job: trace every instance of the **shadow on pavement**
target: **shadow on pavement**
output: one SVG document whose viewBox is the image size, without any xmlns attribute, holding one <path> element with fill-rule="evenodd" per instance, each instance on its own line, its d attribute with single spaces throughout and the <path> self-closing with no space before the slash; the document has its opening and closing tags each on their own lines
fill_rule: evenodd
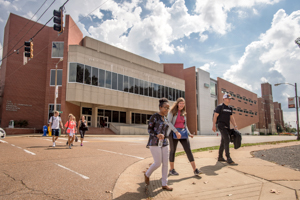
<svg viewBox="0 0 300 200">
<path fill-rule="evenodd" d="M 168 180 L 168 182 L 171 186 L 173 183 L 184 181 L 190 179 L 195 179 L 199 180 L 203 178 L 202 177 L 197 175 L 193 175 L 193 176 L 183 178 L 175 180 Z"/>
<path fill-rule="evenodd" d="M 223 164 L 222 163 L 217 161 L 215 165 L 210 165 L 202 167 L 200 169 L 205 175 L 210 176 L 214 176 L 219 175 L 215 172 L 221 169 L 227 165 Z"/>
<path fill-rule="evenodd" d="M 139 189 L 138 187 L 137 192 L 127 192 L 120 196 L 116 198 L 112 198 L 115 200 L 137 200 L 144 199 L 150 197 L 148 189 L 148 186 L 147 188 L 144 182 L 141 183 L 137 183 L 139 184 Z"/>
</svg>

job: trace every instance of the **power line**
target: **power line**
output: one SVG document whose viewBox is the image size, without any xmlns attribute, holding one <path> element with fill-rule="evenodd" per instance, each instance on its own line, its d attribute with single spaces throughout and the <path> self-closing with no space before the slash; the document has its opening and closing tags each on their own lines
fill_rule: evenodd
<svg viewBox="0 0 300 200">
<path fill-rule="evenodd" d="M 6 56 L 2 58 L 0 62 L 2 62 L 5 58 L 9 57 L 8 56 L 8 53 L 14 49 L 14 47 L 18 46 L 17 45 L 26 35 L 33 27 L 39 20 L 48 10 L 54 3 L 56 0 L 53 0 L 53 2 L 48 7 L 42 14 L 38 19 L 30 28 L 13 47 L 8 51 Z M 23 44 L 21 47 L 20 47 L 15 51 L 13 53 L 17 52 L 18 50 L 24 46 Z M 47 24 L 49 22 L 48 20 Z M 11 54 L 9 54 L 9 55 L 13 55 Z"/>
<path fill-rule="evenodd" d="M 90 12 L 85 16 L 79 20 L 72 26 L 69 29 L 69 30 L 83 19 L 87 17 L 96 10 L 98 9 L 110 0 L 107 0 L 99 6 L 97 8 Z M 19 66 L 19 67 L 6 77 L 6 79 L 16 72 L 17 71 L 23 66 L 23 64 Z M 49 46 L 50 43 L 48 43 L 48 45 L 47 45 L 41 50 L 36 54 L 35 53 L 35 57 L 37 56 Z M 63 7 L 69 0 L 68 0 L 61 6 Z M 53 40 L 55 40 L 60 36 L 58 36 Z M 51 20 L 53 18 L 52 16 Z"/>
<path fill-rule="evenodd" d="M 44 2 L 40 7 L 31 18 L 20 30 L 12 39 L 9 39 L 11 40 L 7 42 L 7 44 L 4 44 L 2 48 L 0 48 L 0 52 L 4 47 L 5 45 L 6 47 L 6 45 L 14 39 L 15 39 L 15 38 L 28 24 L 40 10 L 48 0 L 45 0 Z"/>
</svg>

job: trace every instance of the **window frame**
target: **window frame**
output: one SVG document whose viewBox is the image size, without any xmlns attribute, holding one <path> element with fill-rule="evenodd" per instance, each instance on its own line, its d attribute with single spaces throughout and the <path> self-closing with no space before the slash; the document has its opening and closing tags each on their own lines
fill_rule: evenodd
<svg viewBox="0 0 300 200">
<path fill-rule="evenodd" d="M 53 57 L 53 43 L 63 43 L 64 45 L 64 41 L 52 41 L 51 52 L 51 58 L 63 58 L 64 56 L 64 55 L 61 57 Z M 64 53 L 64 46 L 63 48 L 63 55 Z"/>
<path fill-rule="evenodd" d="M 52 70 L 55 71 L 56 69 L 50 69 L 50 87 L 55 87 L 55 83 L 52 85 L 51 84 Z M 64 70 L 62 69 L 57 69 L 57 71 L 61 70 L 60 71 Z M 58 84 L 57 84 L 57 86 L 63 86 Z M 55 82 L 55 78 L 54 81 Z M 72 81 L 71 83 L 73 83 Z M 76 70 L 77 72 L 77 69 Z M 54 74 L 55 74 L 55 73 L 54 72 Z"/>
</svg>

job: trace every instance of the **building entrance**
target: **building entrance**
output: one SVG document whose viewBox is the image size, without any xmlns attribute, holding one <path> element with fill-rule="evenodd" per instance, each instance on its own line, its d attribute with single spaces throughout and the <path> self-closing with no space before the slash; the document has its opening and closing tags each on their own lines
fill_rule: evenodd
<svg viewBox="0 0 300 200">
<path fill-rule="evenodd" d="M 98 116 L 97 119 L 97 127 L 102 128 L 108 128 L 108 117 L 102 116 Z"/>
<path fill-rule="evenodd" d="M 82 115 L 84 116 L 87 123 L 87 126 L 90 127 L 91 127 L 92 123 L 91 124 L 92 120 L 92 115 Z"/>
</svg>

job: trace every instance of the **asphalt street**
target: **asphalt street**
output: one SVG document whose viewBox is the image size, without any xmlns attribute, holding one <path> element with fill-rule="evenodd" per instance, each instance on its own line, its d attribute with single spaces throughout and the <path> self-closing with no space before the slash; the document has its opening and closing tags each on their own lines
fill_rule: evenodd
<svg viewBox="0 0 300 200">
<path fill-rule="evenodd" d="M 126 168 L 135 163 L 151 156 L 149 149 L 145 148 L 148 138 L 147 136 L 117 136 L 109 137 L 86 137 L 86 141 L 81 148 L 80 143 L 75 143 L 73 149 L 68 149 L 66 145 L 66 138 L 62 137 L 58 139 L 56 147 L 52 147 L 51 137 L 8 137 L 0 141 L 0 150 L 1 160 L 0 167 L 1 171 L 0 176 L 0 199 L 112 199 L 112 191 L 119 176 Z M 193 149 L 203 147 L 219 145 L 220 137 L 212 136 L 198 136 L 191 140 L 191 145 Z M 297 138 L 292 136 L 243 136 L 243 143 L 249 143 L 280 140 L 291 140 Z M 132 176 L 142 176 L 142 172 L 138 172 Z M 178 151 L 182 150 L 181 145 L 178 145 Z"/>
</svg>

